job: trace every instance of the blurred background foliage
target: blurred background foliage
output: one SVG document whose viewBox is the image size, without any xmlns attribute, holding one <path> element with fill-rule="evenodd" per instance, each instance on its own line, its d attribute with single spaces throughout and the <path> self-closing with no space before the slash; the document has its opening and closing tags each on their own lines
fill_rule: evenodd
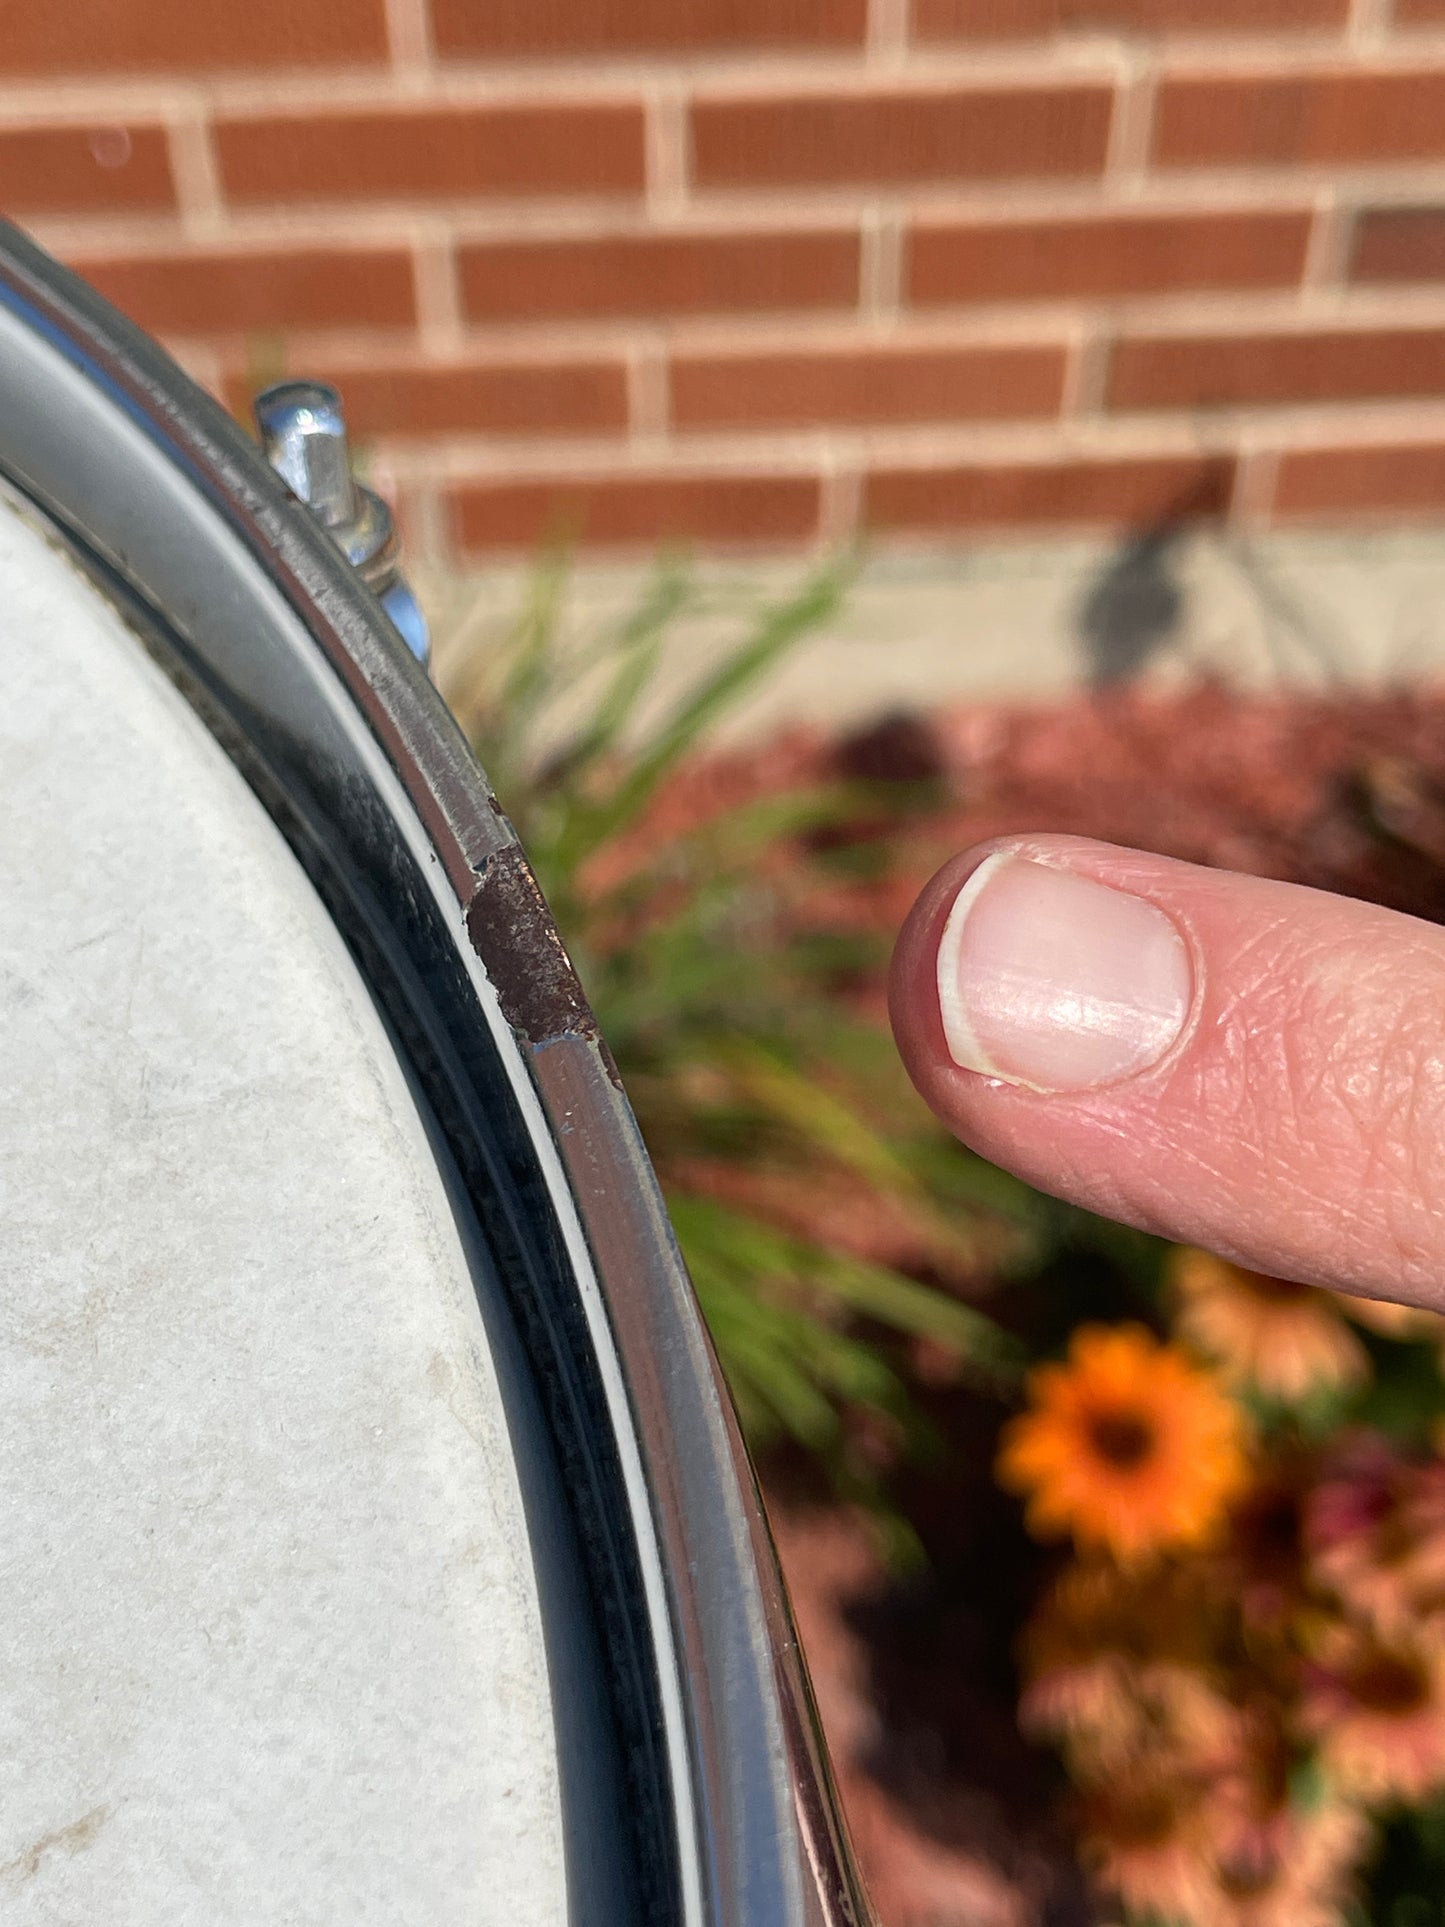
<svg viewBox="0 0 1445 1927">
<path fill-rule="evenodd" d="M 1042 1197 L 955 1143 L 909 1089 L 888 1036 L 882 988 L 894 933 L 917 888 L 960 840 L 961 776 L 926 719 L 896 717 L 839 742 L 799 733 L 719 754 L 711 732 L 788 650 L 836 613 L 853 565 L 835 558 L 770 602 L 710 588 L 678 560 L 662 561 L 632 609 L 598 635 L 578 639 L 567 623 L 568 565 L 556 554 L 536 569 L 514 622 L 466 650 L 450 699 L 527 847 L 634 1102 L 724 1367 L 764 1471 L 866 1508 L 895 1573 L 961 1567 L 972 1615 L 994 1613 L 979 1650 L 1015 1700 L 1020 1745 L 1049 1746 L 1063 1771 L 1049 1795 L 1092 1886 L 1086 1917 L 1211 1927 L 1420 1927 L 1445 1919 L 1445 1394 L 1440 1319 L 1254 1276 L 1203 1252 L 1180 1252 Z M 1399 711 L 1376 719 L 1387 753 L 1365 753 L 1322 817 L 1254 856 L 1256 865 L 1429 911 L 1441 892 L 1440 802 L 1407 750 L 1422 718 Z M 703 610 L 735 624 L 735 639 L 657 702 L 658 670 L 675 625 Z M 1009 1507 L 982 1581 L 970 1514 Z"/>
</svg>

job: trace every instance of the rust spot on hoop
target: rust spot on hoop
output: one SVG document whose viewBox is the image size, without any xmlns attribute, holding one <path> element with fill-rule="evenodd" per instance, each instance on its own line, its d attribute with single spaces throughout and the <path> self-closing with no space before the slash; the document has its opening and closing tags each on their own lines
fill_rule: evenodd
<svg viewBox="0 0 1445 1927">
<path fill-rule="evenodd" d="M 595 1038 L 597 1026 L 539 887 L 520 849 L 509 847 L 489 856 L 480 870 L 466 918 L 469 936 L 496 990 L 503 1015 L 514 1030 L 532 1046 L 567 1033 Z"/>
</svg>

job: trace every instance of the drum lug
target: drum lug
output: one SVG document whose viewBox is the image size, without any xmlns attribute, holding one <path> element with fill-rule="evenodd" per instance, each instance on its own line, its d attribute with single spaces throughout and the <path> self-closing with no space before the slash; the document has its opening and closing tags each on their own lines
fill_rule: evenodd
<svg viewBox="0 0 1445 1927">
<path fill-rule="evenodd" d="M 298 380 L 272 385 L 256 396 L 254 410 L 263 448 L 271 464 L 299 500 L 305 503 L 376 595 L 408 648 L 425 667 L 431 654 L 428 627 L 416 597 L 399 572 L 400 543 L 390 509 L 376 493 L 357 481 L 353 473 L 342 401 L 336 389 L 322 382 Z"/>
</svg>

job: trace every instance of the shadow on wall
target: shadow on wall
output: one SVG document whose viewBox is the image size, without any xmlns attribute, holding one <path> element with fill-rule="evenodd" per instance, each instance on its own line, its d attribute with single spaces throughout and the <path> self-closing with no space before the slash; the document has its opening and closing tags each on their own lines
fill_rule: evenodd
<svg viewBox="0 0 1445 1927">
<path fill-rule="evenodd" d="M 1094 691 L 1115 688 L 1135 680 L 1155 662 L 1180 649 L 1191 627 L 1191 587 L 1186 563 L 1191 544 L 1208 544 L 1239 575 L 1261 618 L 1261 633 L 1275 671 L 1285 676 L 1304 659 L 1329 683 L 1341 680 L 1340 652 L 1320 621 L 1289 590 L 1251 539 L 1218 523 L 1199 521 L 1196 504 L 1184 499 L 1155 524 L 1127 536 L 1098 569 L 1078 604 L 1073 621 L 1088 684 Z"/>
<path fill-rule="evenodd" d="M 1091 688 L 1104 689 L 1132 680 L 1174 641 L 1181 630 L 1187 593 L 1176 572 L 1186 525 L 1165 523 L 1129 537 L 1094 578 L 1078 608 L 1075 625 Z"/>
</svg>

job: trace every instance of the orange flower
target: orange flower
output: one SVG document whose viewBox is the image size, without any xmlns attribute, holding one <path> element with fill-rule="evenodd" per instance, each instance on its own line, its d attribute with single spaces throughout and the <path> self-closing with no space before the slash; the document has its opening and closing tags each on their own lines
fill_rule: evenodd
<svg viewBox="0 0 1445 1927">
<path fill-rule="evenodd" d="M 1039 1676 L 1020 1701 L 1020 1722 L 1025 1733 L 1058 1741 L 1072 1770 L 1084 1779 L 1106 1776 L 1139 1766 L 1185 1765 L 1202 1773 L 1225 1769 L 1235 1758 L 1239 1744 L 1239 1722 L 1234 1708 L 1220 1698 L 1203 1675 L 1169 1662 L 1132 1663 L 1118 1654 L 1101 1654 L 1089 1663 Z"/>
<path fill-rule="evenodd" d="M 1140 1326 L 1090 1327 L 1075 1332 L 1067 1364 L 1041 1367 L 1030 1375 L 1031 1409 L 1007 1426 L 998 1463 L 1000 1481 L 1027 1496 L 1029 1527 L 1041 1536 L 1071 1532 L 1079 1543 L 1103 1548 L 1126 1562 L 1165 1548 L 1207 1541 L 1246 1476 L 1241 1415 L 1206 1374 Z"/>
<path fill-rule="evenodd" d="M 1445 1612 L 1445 1463 L 1410 1463 L 1397 1457 L 1383 1440 L 1368 1436 L 1348 1441 L 1312 1495 L 1308 1509 L 1308 1536 L 1314 1576 L 1337 1594 L 1348 1610 L 1385 1639 L 1417 1633 Z"/>
<path fill-rule="evenodd" d="M 1353 1385 L 1368 1375 L 1370 1361 L 1359 1339 L 1342 1318 L 1333 1294 L 1243 1269 L 1200 1249 L 1183 1249 L 1175 1254 L 1171 1274 L 1179 1300 L 1176 1328 L 1180 1336 L 1218 1362 L 1230 1384 L 1253 1386 L 1266 1396 L 1294 1403 L 1314 1389 Z"/>
<path fill-rule="evenodd" d="M 1289 1754 L 1267 1728 L 1255 1731 L 1250 1756 L 1241 1758 L 1235 1771 L 1211 1778 L 1157 1768 L 1113 1776 L 1092 1788 L 1082 1804 L 1085 1852 L 1104 1884 L 1116 1891 L 1131 1913 L 1158 1916 L 1193 1927 L 1342 1927 L 1354 1886 L 1353 1874 L 1374 1838 L 1369 1821 L 1345 1800 L 1333 1795 L 1307 1807 L 1294 1804 L 1287 1794 Z"/>
<path fill-rule="evenodd" d="M 1163 1779 L 1155 1772 L 1115 1779 L 1084 1797 L 1078 1805 L 1083 1856 L 1099 1885 L 1119 1896 L 1131 1914 L 1200 1926 L 1206 1919 L 1211 1897 L 1207 1850 L 1207 1811 L 1203 1789 L 1196 1783 Z"/>
<path fill-rule="evenodd" d="M 1305 1736 L 1317 1741 L 1320 1764 L 1342 1797 L 1373 1803 L 1395 1800 L 1417 1804 L 1445 1785 L 1445 1656 L 1422 1645 L 1403 1641 L 1387 1644 L 1349 1627 L 1335 1626 L 1320 1645 L 1306 1685 L 1300 1723 Z"/>
<path fill-rule="evenodd" d="M 1340 1801 L 1326 1801 L 1306 1811 L 1282 1801 L 1265 1808 L 1231 1790 L 1217 1803 L 1211 1826 L 1210 1893 L 1198 1927 L 1341 1927 L 1354 1887 L 1352 1876 L 1373 1837 L 1369 1823 L 1357 1810 Z"/>
<path fill-rule="evenodd" d="M 1104 1561 L 1069 1567 L 1047 1596 L 1027 1631 L 1023 1656 L 1030 1680 L 1019 1705 L 1024 1730 L 1059 1742 L 1076 1774 L 1087 1780 L 1137 1769 L 1207 1774 L 1227 1770 L 1237 1762 L 1243 1738 L 1239 1715 L 1221 1692 L 1215 1653 L 1225 1642 L 1218 1604 L 1199 1588 L 1199 1569 L 1160 1564 L 1130 1572 Z"/>
</svg>

